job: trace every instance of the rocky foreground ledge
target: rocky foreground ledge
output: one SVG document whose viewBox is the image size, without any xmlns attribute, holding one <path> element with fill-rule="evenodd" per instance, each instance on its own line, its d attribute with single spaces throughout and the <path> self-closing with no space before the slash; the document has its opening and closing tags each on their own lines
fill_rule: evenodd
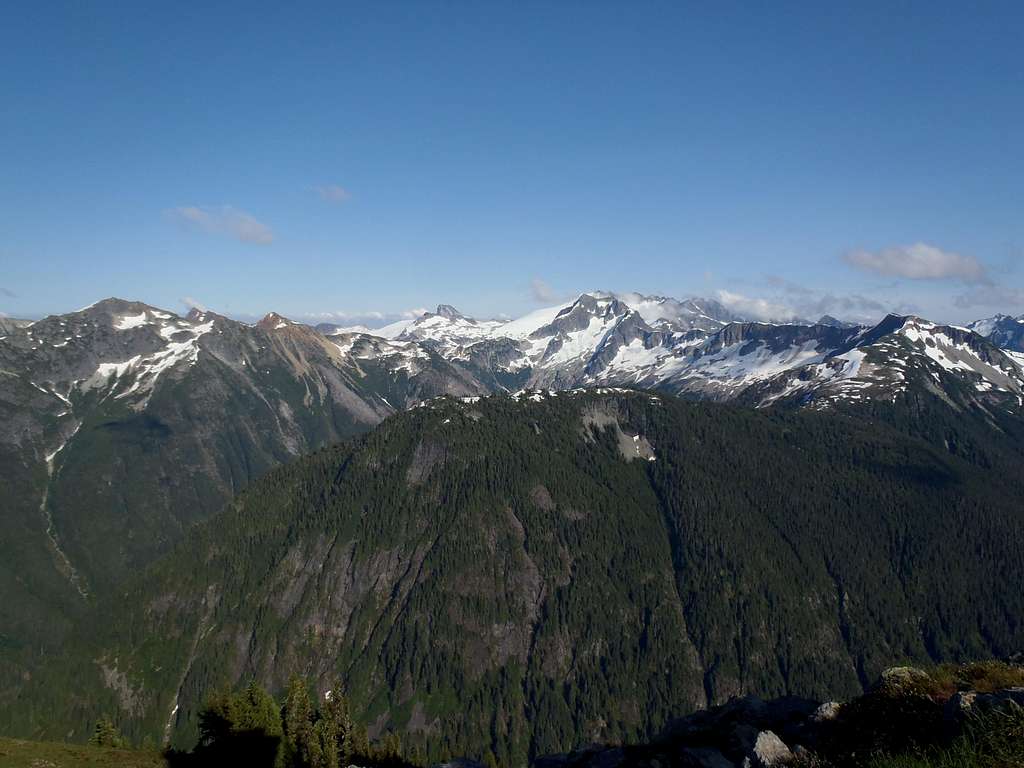
<svg viewBox="0 0 1024 768">
<path fill-rule="evenodd" d="M 1024 666 L 1019 656 L 1004 662 L 986 662 L 956 666 L 946 665 L 927 671 L 906 666 L 886 670 L 876 685 L 864 695 L 843 704 L 788 697 L 765 701 L 750 695 L 673 721 L 648 745 L 594 745 L 566 754 L 545 756 L 535 760 L 534 768 L 773 768 L 780 765 L 819 768 L 889 765 L 889 760 L 914 756 L 922 766 L 944 764 L 943 752 L 955 751 L 961 757 L 970 753 L 971 765 L 1024 766 Z"/>
</svg>

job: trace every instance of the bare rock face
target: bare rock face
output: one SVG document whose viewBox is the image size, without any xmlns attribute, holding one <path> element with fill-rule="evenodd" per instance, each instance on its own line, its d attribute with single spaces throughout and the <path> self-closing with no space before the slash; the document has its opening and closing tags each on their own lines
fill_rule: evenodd
<svg viewBox="0 0 1024 768">
<path fill-rule="evenodd" d="M 817 708 L 811 716 L 811 720 L 816 723 L 820 723 L 834 721 L 839 715 L 841 708 L 841 703 L 832 701 L 823 703 Z"/>
<path fill-rule="evenodd" d="M 910 692 L 928 680 L 928 675 L 922 670 L 912 667 L 902 666 L 904 667 L 895 667 L 884 670 L 878 683 L 875 687 L 876 690 L 890 694 L 896 694 Z"/>
<path fill-rule="evenodd" d="M 743 768 L 771 768 L 792 759 L 793 754 L 784 742 L 772 731 L 760 731 L 756 736 L 749 755 L 744 758 L 742 764 Z"/>
<path fill-rule="evenodd" d="M 1024 707 L 1024 687 L 1013 687 L 990 693 L 981 693 L 973 691 L 961 691 L 953 695 L 945 705 L 944 713 L 949 720 L 961 722 L 972 716 L 996 710 L 1004 710 L 1012 706 Z"/>
</svg>

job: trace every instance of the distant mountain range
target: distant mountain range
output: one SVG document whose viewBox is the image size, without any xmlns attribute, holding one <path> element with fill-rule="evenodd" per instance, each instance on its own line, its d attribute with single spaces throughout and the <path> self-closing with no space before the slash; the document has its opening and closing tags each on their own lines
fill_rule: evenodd
<svg viewBox="0 0 1024 768">
<path fill-rule="evenodd" d="M 890 315 L 874 326 L 860 326 L 825 316 L 816 322 L 779 324 L 744 321 L 716 301 L 591 293 L 563 306 L 540 310 L 510 322 L 474 320 L 445 305 L 414 320 L 399 322 L 375 331 L 322 325 L 317 328 L 343 345 L 369 335 L 401 343 L 413 343 L 433 351 L 497 391 L 526 387 L 559 389 L 601 385 L 633 386 L 716 400 L 740 399 L 761 406 L 780 400 L 822 407 L 838 398 L 891 397 L 913 385 L 905 376 L 923 374 L 934 380 L 955 372 L 957 381 L 987 395 L 976 400 L 1011 402 L 1020 395 L 1024 321 L 1002 316 L 977 322 L 968 328 L 932 323 L 918 317 Z"/>
<path fill-rule="evenodd" d="M 829 317 L 804 325 L 748 322 L 712 300 L 595 293 L 509 321 L 475 320 L 445 304 L 415 319 L 374 330 L 302 325 L 274 313 L 251 325 L 197 309 L 184 316 L 136 302 L 108 299 L 80 311 L 28 323 L 5 321 L 0 329 L 0 476 L 5 502 L 0 510 L 0 595 L 0 690 L 15 694 L 42 659 L 58 654 L 79 618 L 141 568 L 171 550 L 194 524 L 207 519 L 267 470 L 329 444 L 367 432 L 389 416 L 447 396 L 465 399 L 493 394 L 622 387 L 763 408 L 866 413 L 881 405 L 919 411 L 927 402 L 1000 429 L 1005 418 L 1019 419 L 1024 409 L 1024 319 L 998 315 L 963 328 L 892 314 L 873 326 L 850 325 Z"/>
<path fill-rule="evenodd" d="M 27 324 L 8 324 L 0 341 L 0 407 L 6 417 L 0 427 L 0 472 L 30 467 L 36 480 L 25 514 L 34 519 L 44 493 L 51 543 L 68 572 L 82 569 L 81 587 L 133 563 L 133 553 L 158 552 L 182 525 L 213 510 L 265 469 L 319 446 L 366 430 L 389 415 L 442 395 L 465 396 L 522 390 L 614 386 L 652 389 L 693 398 L 827 409 L 839 401 L 889 401 L 922 390 L 937 391 L 952 405 L 1020 411 L 1024 389 L 1024 319 L 998 315 L 963 328 L 892 315 L 872 327 L 852 325 L 827 317 L 809 325 L 747 322 L 713 300 L 590 293 L 562 306 L 539 310 L 509 322 L 473 319 L 444 304 L 418 318 L 373 331 L 301 325 L 273 313 L 252 325 L 196 309 L 184 317 L 137 302 L 108 299 L 80 311 Z M 81 515 L 66 512 L 66 504 L 77 506 L 84 487 L 117 525 L 127 517 L 137 541 L 91 567 L 95 549 L 79 547 Z M 164 477 L 168 463 L 189 470 L 190 482 Z M 112 532 L 89 519 L 90 537 L 107 539 Z M 143 499 L 151 512 L 141 518 L 133 510 Z"/>
</svg>

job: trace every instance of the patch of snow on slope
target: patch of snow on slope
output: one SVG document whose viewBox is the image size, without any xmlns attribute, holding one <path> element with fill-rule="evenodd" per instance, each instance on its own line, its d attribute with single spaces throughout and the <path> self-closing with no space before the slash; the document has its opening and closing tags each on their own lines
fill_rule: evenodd
<svg viewBox="0 0 1024 768">
<path fill-rule="evenodd" d="M 145 392 L 151 393 L 160 375 L 179 363 L 186 362 L 190 365 L 194 365 L 198 358 L 199 347 L 197 343 L 199 338 L 213 329 L 214 320 L 205 323 L 177 328 L 170 334 L 165 333 L 167 328 L 160 330 L 165 339 L 180 331 L 190 332 L 190 338 L 179 342 L 168 342 L 163 349 L 145 356 L 137 355 L 125 361 L 101 363 L 90 377 L 79 384 L 80 391 L 86 392 L 95 388 L 107 386 L 130 373 L 135 374 L 135 379 L 128 389 L 116 395 L 116 399 L 124 398 L 136 393 Z M 143 400 L 137 407 L 144 407 L 146 400 Z"/>
<path fill-rule="evenodd" d="M 326 335 L 331 336 L 336 336 L 354 334 L 364 334 L 380 336 L 387 338 L 379 331 L 383 329 L 372 329 L 364 325 L 353 325 L 355 326 L 339 327 L 335 328 Z"/>
<path fill-rule="evenodd" d="M 561 305 L 536 310 L 520 318 L 499 325 L 492 331 L 492 337 L 505 337 L 513 339 L 524 339 L 541 328 L 552 323 L 559 313 L 566 309 L 566 305 Z"/>
<path fill-rule="evenodd" d="M 54 451 L 46 455 L 45 460 L 49 471 L 52 472 L 53 463 L 58 454 L 63 450 L 80 429 L 82 423 L 78 423 L 75 427 L 71 434 L 63 441 L 58 446 Z"/>
<path fill-rule="evenodd" d="M 401 335 L 407 328 L 415 322 L 415 320 L 404 319 L 389 324 L 376 329 L 369 330 L 368 333 L 387 339 L 394 339 Z"/>
<path fill-rule="evenodd" d="M 860 371 L 863 362 L 867 354 L 859 349 L 854 349 L 841 355 L 837 355 L 835 359 L 840 359 L 847 362 L 838 376 L 843 379 L 850 379 L 856 377 Z"/>
<path fill-rule="evenodd" d="M 148 324 L 150 322 L 145 311 L 138 315 L 132 316 L 124 316 L 119 318 L 114 326 L 116 330 L 126 330 Z"/>
<path fill-rule="evenodd" d="M 545 355 L 541 363 L 545 368 L 589 357 L 602 341 L 615 321 L 613 318 L 610 323 L 600 317 L 595 316 L 590 319 L 587 327 L 581 330 L 566 333 L 561 340 L 561 345 L 549 355 Z M 542 348 L 548 345 L 545 339 L 532 346 Z"/>
<path fill-rule="evenodd" d="M 165 339 L 170 340 L 175 335 L 183 331 L 190 331 L 191 327 L 183 322 L 179 324 L 171 324 L 163 325 L 159 330 L 159 334 Z"/>
<path fill-rule="evenodd" d="M 112 379 L 117 379 L 134 369 L 136 365 L 141 359 L 142 355 L 136 355 L 128 360 L 120 362 L 106 363 L 100 363 L 97 369 L 92 376 L 91 376 L 80 385 L 81 391 L 87 391 L 96 387 L 105 385 Z"/>
<path fill-rule="evenodd" d="M 344 340 L 336 340 L 333 342 L 338 349 L 341 355 L 348 356 L 355 344 L 358 337 L 356 334 L 351 334 Z M 331 334 L 335 336 L 340 334 Z"/>
<path fill-rule="evenodd" d="M 731 382 L 735 385 L 747 384 L 757 380 L 766 379 L 793 368 L 811 363 L 820 362 L 824 359 L 824 353 L 818 350 L 816 342 L 812 340 L 798 346 L 792 346 L 779 351 L 774 351 L 762 341 L 756 349 L 743 353 L 742 351 L 747 345 L 747 341 L 724 348 L 716 353 L 697 360 L 691 367 L 695 372 L 712 379 Z"/>
<path fill-rule="evenodd" d="M 958 373 L 970 373 L 979 376 L 1000 388 L 1020 389 L 1021 384 L 1019 372 L 1014 365 L 1006 367 L 996 364 L 985 361 L 970 344 L 958 342 L 940 328 L 932 324 L 917 320 L 907 322 L 901 330 L 902 335 L 913 343 L 918 352 L 948 371 Z M 1007 356 L 1007 361 L 1013 361 Z"/>
<path fill-rule="evenodd" d="M 440 315 L 433 315 L 418 319 L 408 326 L 397 338 L 401 340 L 410 340 L 431 342 L 447 355 L 455 355 L 462 346 L 491 337 L 493 333 L 502 323 L 495 321 L 476 321 L 461 316 L 451 317 Z"/>
<path fill-rule="evenodd" d="M 408 350 L 403 350 L 396 356 L 400 362 L 393 364 L 392 370 L 399 371 L 397 370 L 405 371 L 409 376 L 413 376 L 417 374 L 422 370 L 422 365 L 418 362 L 424 359 L 428 359 L 429 355 L 425 354 L 417 346 L 413 346 Z"/>
<path fill-rule="evenodd" d="M 672 355 L 665 347 L 657 346 L 649 349 L 645 347 L 642 339 L 637 338 L 619 348 L 607 368 L 606 375 L 615 376 L 632 376 L 638 378 L 657 366 L 666 358 Z"/>
<path fill-rule="evenodd" d="M 1004 354 L 1018 367 L 1024 376 L 1024 353 L 1008 350 L 1003 350 Z"/>
</svg>

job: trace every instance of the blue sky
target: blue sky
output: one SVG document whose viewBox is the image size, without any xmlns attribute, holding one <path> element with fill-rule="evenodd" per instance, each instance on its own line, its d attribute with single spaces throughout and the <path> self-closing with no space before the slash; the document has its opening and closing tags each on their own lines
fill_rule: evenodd
<svg viewBox="0 0 1024 768">
<path fill-rule="evenodd" d="M 397 314 L 447 301 L 476 316 L 515 315 L 589 288 L 718 297 L 754 315 L 818 312 L 863 318 L 896 308 L 954 321 L 1024 309 L 1024 57 L 1019 53 L 1024 4 L 866 3 L 604 3 L 563 0 L 544 3 L 422 2 L 287 4 L 20 3 L 5 10 L 0 39 L 0 311 L 17 316 L 67 311 L 113 294 L 177 310 L 192 302 L 242 317 L 276 310 L 299 319 Z"/>
</svg>

